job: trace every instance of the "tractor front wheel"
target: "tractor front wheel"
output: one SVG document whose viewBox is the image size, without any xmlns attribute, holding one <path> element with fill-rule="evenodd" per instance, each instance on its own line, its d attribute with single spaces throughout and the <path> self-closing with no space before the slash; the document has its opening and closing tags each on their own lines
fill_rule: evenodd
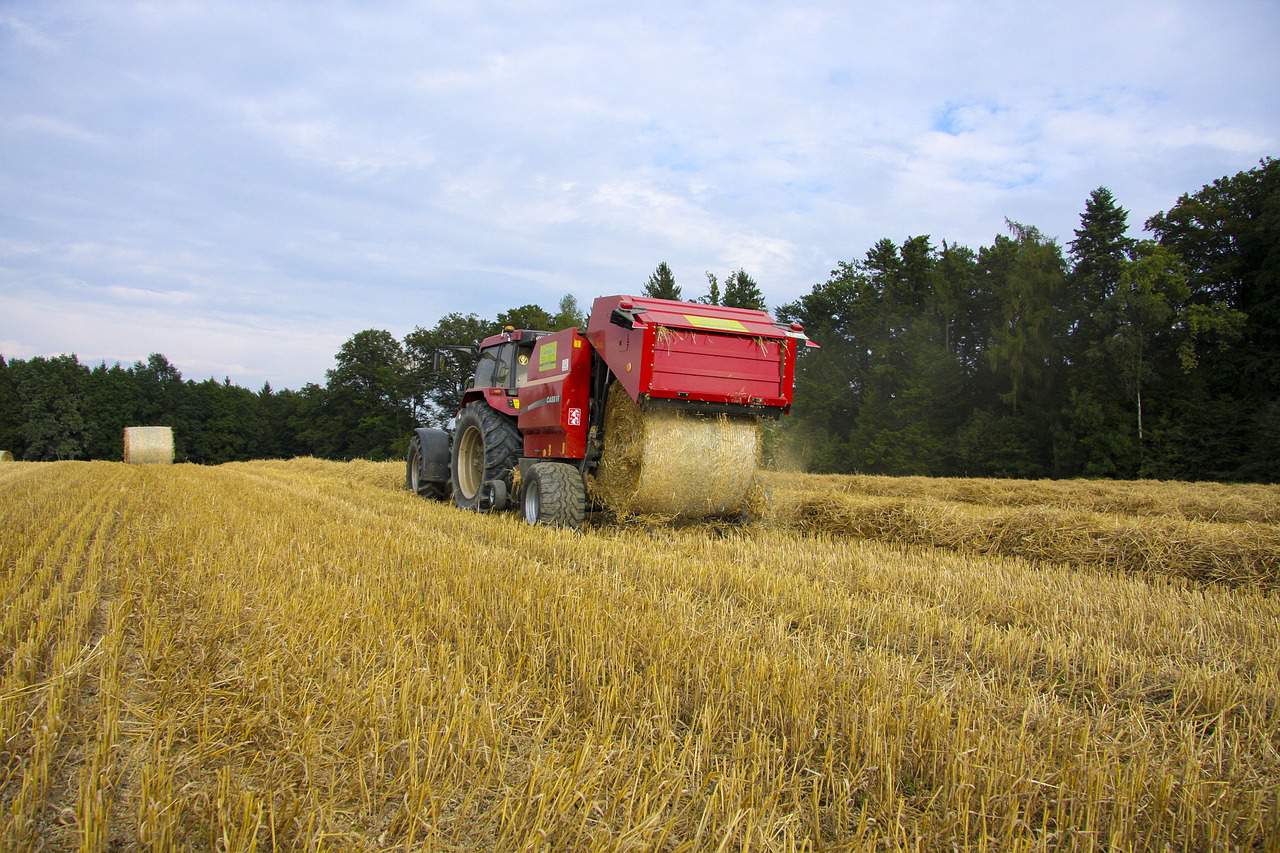
<svg viewBox="0 0 1280 853">
<path fill-rule="evenodd" d="M 522 481 L 521 490 L 523 514 L 529 524 L 565 527 L 575 529 L 580 528 L 585 520 L 586 504 L 586 493 L 584 480 L 577 467 L 569 464 L 552 462 L 539 462 L 531 465 Z"/>
<path fill-rule="evenodd" d="M 522 439 L 513 419 L 496 412 L 484 402 L 476 401 L 467 405 L 457 418 L 452 444 L 452 488 L 455 505 L 467 509 L 480 510 L 485 481 L 501 480 L 510 492 L 512 472 L 522 449 Z"/>
</svg>

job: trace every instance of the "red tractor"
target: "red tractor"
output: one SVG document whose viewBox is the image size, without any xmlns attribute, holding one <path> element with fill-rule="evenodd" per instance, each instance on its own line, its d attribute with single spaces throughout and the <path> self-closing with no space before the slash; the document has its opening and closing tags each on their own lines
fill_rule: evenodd
<svg viewBox="0 0 1280 853">
<path fill-rule="evenodd" d="M 778 416 L 791 410 L 797 346 L 813 346 L 798 324 L 779 324 L 763 311 L 618 295 L 595 299 L 585 336 L 576 327 L 554 332 L 508 329 L 479 343 L 479 361 L 451 435 L 442 429 L 419 428 L 411 439 L 407 457 L 406 487 L 418 494 L 443 500 L 451 496 L 459 508 L 496 512 L 517 503 L 528 523 L 578 527 L 585 521 L 587 502 L 586 478 L 593 473 L 605 449 L 605 407 L 608 394 L 623 392 L 642 407 L 674 406 L 690 413 L 755 419 Z"/>
</svg>

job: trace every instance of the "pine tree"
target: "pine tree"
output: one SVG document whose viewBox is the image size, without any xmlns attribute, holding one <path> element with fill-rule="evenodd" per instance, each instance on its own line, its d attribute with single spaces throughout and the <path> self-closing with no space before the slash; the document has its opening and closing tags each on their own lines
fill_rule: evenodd
<svg viewBox="0 0 1280 853">
<path fill-rule="evenodd" d="M 0 449 L 8 450 L 14 454 L 16 458 L 22 458 L 23 442 L 21 437 L 23 421 L 21 399 L 18 394 L 14 370 L 9 365 L 2 354 L 0 356 Z"/>
<path fill-rule="evenodd" d="M 999 236 L 983 260 L 999 303 L 987 357 L 995 371 L 1005 379 L 1009 390 L 1001 395 L 1016 416 L 1022 398 L 1030 387 L 1042 384 L 1051 364 L 1057 333 L 1054 299 L 1063 282 L 1063 258 L 1056 242 L 1043 236 L 1036 228 L 1007 220 L 1007 225 L 1014 239 Z"/>
<path fill-rule="evenodd" d="M 709 287 L 706 295 L 699 297 L 698 302 L 709 305 L 721 305 L 721 293 L 718 280 L 714 273 L 707 271 L 706 275 Z"/>
<path fill-rule="evenodd" d="M 22 402 L 24 451 L 23 459 L 45 461 L 83 458 L 85 454 L 85 409 L 84 388 L 87 372 L 74 355 L 60 355 L 48 358 L 36 357 L 22 364 L 17 373 L 17 393 Z"/>
<path fill-rule="evenodd" d="M 1069 244 L 1071 257 L 1073 261 L 1072 280 L 1089 313 L 1101 305 L 1114 293 L 1119 280 L 1122 268 L 1134 245 L 1133 240 L 1125 236 L 1127 229 L 1127 211 L 1116 204 L 1113 194 L 1105 187 L 1097 187 L 1090 195 L 1080 219 L 1080 228 L 1074 231 L 1075 239 Z"/>
<path fill-rule="evenodd" d="M 654 272 L 649 278 L 644 288 L 644 295 L 650 298 L 681 300 L 681 288 L 677 285 L 669 265 L 664 261 L 657 266 Z"/>
<path fill-rule="evenodd" d="M 730 273 L 726 280 L 722 305 L 733 307 L 761 310 L 766 310 L 766 305 L 763 296 L 756 282 L 742 268 Z"/>
</svg>

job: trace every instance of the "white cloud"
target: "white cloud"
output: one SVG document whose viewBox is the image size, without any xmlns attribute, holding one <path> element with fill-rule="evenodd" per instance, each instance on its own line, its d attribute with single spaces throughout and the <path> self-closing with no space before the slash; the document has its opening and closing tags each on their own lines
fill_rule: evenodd
<svg viewBox="0 0 1280 853">
<path fill-rule="evenodd" d="M 39 28 L 18 15 L 8 14 L 10 15 L 0 15 L 0 26 L 10 31 L 23 45 L 41 53 L 51 53 L 57 51 L 59 46 L 56 40 L 50 37 Z"/>
<path fill-rule="evenodd" d="M 15 359 L 27 359 L 48 352 L 47 350 L 37 349 L 36 347 L 13 340 L 8 340 L 0 339 L 0 356 L 3 356 L 6 360 Z"/>
<path fill-rule="evenodd" d="M 746 267 L 774 304 L 792 299 L 880 238 L 920 234 L 978 245 L 1002 230 L 1006 215 L 1067 240 L 1090 189 L 1110 185 L 1135 225 L 1202 184 L 1275 153 L 1280 127 L 1272 84 L 1280 69 L 1271 41 L 1280 13 L 1268 5 L 1192 3 L 962 6 L 945 2 L 852 9 L 845 3 L 660 5 L 633 11 L 545 4 L 496 11 L 464 2 L 417 7 L 164 3 L 110 8 L 86 2 L 57 8 L 29 0 L 8 5 L 0 27 L 0 191 L 10 204 L 0 254 L 0 298 L 42 291 L 49 311 L 72 310 L 101 322 L 25 327 L 0 314 L 0 337 L 43 353 L 59 346 L 105 353 L 160 349 L 198 370 L 241 368 L 319 380 L 340 340 L 371 324 L 401 333 L 451 310 L 491 313 L 513 304 L 637 289 L 659 259 L 670 261 L 687 294 L 702 292 L 704 271 Z"/>
<path fill-rule="evenodd" d="M 164 291 L 116 286 L 110 286 L 104 289 L 107 295 L 126 302 L 153 305 L 185 305 L 194 301 L 194 296 L 189 293 L 178 291 Z"/>
<path fill-rule="evenodd" d="M 246 125 L 288 154 L 335 168 L 341 172 L 367 176 L 386 171 L 427 168 L 435 162 L 436 158 L 423 139 L 403 138 L 379 133 L 377 127 L 367 134 L 354 127 L 345 127 L 336 121 L 306 117 L 315 112 L 315 107 L 290 110 L 270 103 L 250 100 L 239 105 Z"/>
<path fill-rule="evenodd" d="M 73 121 L 47 115 L 25 114 L 15 117 L 5 122 L 6 129 L 12 132 L 24 132 L 55 137 L 72 142 L 85 143 L 98 143 L 104 141 L 104 137 L 100 134 L 86 129 Z"/>
<path fill-rule="evenodd" d="M 264 381 L 297 386 L 326 369 L 348 333 L 339 322 L 320 328 L 261 318 L 238 322 L 226 318 L 188 313 L 165 301 L 117 306 L 79 300 L 55 299 L 43 294 L 27 292 L 12 296 L 0 294 L 0 313 L 20 337 L 0 341 L 0 353 L 25 358 L 38 354 L 77 353 L 84 363 L 145 361 L 149 353 L 162 352 L 190 379 L 231 377 L 234 382 L 255 387 Z"/>
</svg>

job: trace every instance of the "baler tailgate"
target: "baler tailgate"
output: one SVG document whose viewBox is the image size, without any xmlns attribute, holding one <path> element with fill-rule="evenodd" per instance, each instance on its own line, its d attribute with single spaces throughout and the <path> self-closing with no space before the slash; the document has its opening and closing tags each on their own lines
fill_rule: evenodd
<svg viewBox="0 0 1280 853">
<path fill-rule="evenodd" d="M 692 395 L 725 394 L 739 402 L 774 400 L 782 397 L 783 351 L 777 339 L 663 329 L 656 337 L 649 393 L 659 397 L 684 397 Z"/>
<path fill-rule="evenodd" d="M 638 403 L 649 398 L 728 407 L 719 411 L 750 415 L 777 415 L 787 412 L 791 406 L 797 341 L 805 336 L 775 323 L 765 311 L 631 296 L 600 297 L 594 303 L 586 337 L 630 398 Z"/>
</svg>

